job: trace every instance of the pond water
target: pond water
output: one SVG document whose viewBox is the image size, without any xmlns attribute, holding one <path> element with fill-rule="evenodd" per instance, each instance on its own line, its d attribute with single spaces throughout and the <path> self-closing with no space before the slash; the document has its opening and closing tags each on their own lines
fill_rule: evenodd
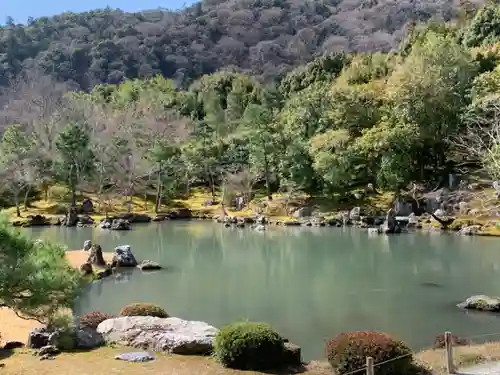
<svg viewBox="0 0 500 375">
<path fill-rule="evenodd" d="M 472 294 L 500 295 L 500 239 L 424 233 L 395 236 L 370 236 L 364 231 L 346 228 L 271 228 L 266 232 L 258 232 L 247 229 L 227 229 L 220 225 L 208 222 L 168 222 L 134 227 L 130 232 L 109 232 L 98 229 L 53 227 L 29 230 L 34 237 L 53 240 L 75 249 L 81 248 L 85 240 L 91 239 L 108 251 L 121 244 L 130 244 L 137 258 L 157 261 L 167 269 L 152 273 L 143 273 L 137 270 L 97 282 L 76 302 L 75 312 L 79 314 L 94 311 L 117 314 L 124 305 L 134 302 L 152 302 L 163 306 L 170 315 L 186 319 L 199 320 L 218 326 L 240 319 L 268 322 L 287 338 L 301 346 L 305 360 L 322 358 L 325 339 L 343 331 L 368 329 L 386 331 L 404 340 L 416 350 L 432 345 L 435 336 L 447 330 L 461 336 L 500 332 L 500 317 L 488 314 L 468 313 L 457 309 L 456 304 Z"/>
</svg>

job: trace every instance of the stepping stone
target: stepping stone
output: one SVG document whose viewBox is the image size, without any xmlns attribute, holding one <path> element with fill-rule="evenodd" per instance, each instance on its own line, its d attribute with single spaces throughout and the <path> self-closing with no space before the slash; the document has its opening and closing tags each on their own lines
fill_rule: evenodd
<svg viewBox="0 0 500 375">
<path fill-rule="evenodd" d="M 129 353 L 124 353 L 119 355 L 115 357 L 115 359 L 128 361 L 131 362 L 144 362 L 154 360 L 155 358 L 147 352 L 131 352 Z"/>
</svg>

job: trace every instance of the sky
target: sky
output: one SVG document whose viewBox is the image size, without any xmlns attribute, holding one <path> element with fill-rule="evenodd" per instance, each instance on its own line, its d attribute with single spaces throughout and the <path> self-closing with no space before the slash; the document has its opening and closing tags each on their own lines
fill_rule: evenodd
<svg viewBox="0 0 500 375">
<path fill-rule="evenodd" d="M 25 23 L 29 17 L 38 18 L 38 17 L 55 15 L 66 11 L 81 12 L 108 6 L 112 8 L 118 8 L 126 11 L 135 12 L 143 10 L 159 8 L 175 9 L 179 9 L 186 5 L 189 5 L 195 2 L 194 0 L 82 0 L 78 1 L 58 0 L 0 0 L 0 24 L 4 24 L 8 16 L 12 17 L 16 23 Z"/>
</svg>

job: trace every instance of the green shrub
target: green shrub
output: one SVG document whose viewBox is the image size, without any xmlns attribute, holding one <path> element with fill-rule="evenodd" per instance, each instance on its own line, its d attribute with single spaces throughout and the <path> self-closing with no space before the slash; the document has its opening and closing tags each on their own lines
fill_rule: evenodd
<svg viewBox="0 0 500 375">
<path fill-rule="evenodd" d="M 169 316 L 164 309 L 159 306 L 153 304 L 145 303 L 135 303 L 125 306 L 120 312 L 120 316 L 149 316 L 163 318 L 168 318 Z"/>
<path fill-rule="evenodd" d="M 91 328 L 96 329 L 99 324 L 104 321 L 108 319 L 114 318 L 114 316 L 110 315 L 100 312 L 90 312 L 80 317 L 80 325 L 83 327 Z"/>
<path fill-rule="evenodd" d="M 58 349 L 62 351 L 69 351 L 74 349 L 76 345 L 76 339 L 75 332 L 73 324 L 73 317 L 71 314 L 63 313 L 56 313 L 49 319 L 48 328 L 52 330 L 58 330 L 57 338 L 55 343 Z"/>
<path fill-rule="evenodd" d="M 222 328 L 215 338 L 214 349 L 214 354 L 218 361 L 226 367 L 245 370 L 259 370 L 272 369 L 278 367 L 281 362 L 284 349 L 284 339 L 268 325 L 262 323 L 242 322 L 234 323 Z"/>
<path fill-rule="evenodd" d="M 366 357 L 372 357 L 375 364 L 404 356 L 404 357 L 390 362 L 386 364 L 374 367 L 376 375 L 401 375 L 407 373 L 412 367 L 412 353 L 409 347 L 401 341 L 396 340 L 389 335 L 384 333 L 371 331 L 355 331 L 357 332 L 342 333 L 326 344 L 326 354 L 330 364 L 337 374 L 345 374 L 362 368 L 366 363 Z"/>
</svg>

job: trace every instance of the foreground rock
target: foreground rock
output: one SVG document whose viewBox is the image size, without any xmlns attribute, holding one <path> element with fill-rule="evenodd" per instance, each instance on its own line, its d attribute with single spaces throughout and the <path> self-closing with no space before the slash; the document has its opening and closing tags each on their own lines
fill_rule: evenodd
<svg viewBox="0 0 500 375">
<path fill-rule="evenodd" d="M 99 333 L 94 329 L 86 327 L 82 327 L 75 331 L 75 347 L 82 349 L 90 349 L 102 346 L 105 343 L 103 335 Z"/>
<path fill-rule="evenodd" d="M 458 307 L 466 309 L 481 311 L 496 312 L 500 312 L 500 298 L 495 298 L 484 295 L 475 295 L 477 296 L 472 296 L 468 298 L 463 302 L 457 305 Z"/>
<path fill-rule="evenodd" d="M 30 333 L 28 339 L 28 348 L 35 349 L 40 349 L 41 351 L 38 355 L 49 354 L 55 354 L 47 352 L 47 347 L 52 347 L 58 350 L 65 348 L 60 348 L 61 338 L 64 336 L 68 337 L 68 332 L 65 332 L 59 329 L 55 329 L 51 330 L 44 327 L 42 328 L 33 329 Z M 71 327 L 70 337 L 73 337 L 73 342 L 68 346 L 83 349 L 91 349 L 104 345 L 104 337 L 94 329 L 83 327 Z M 64 340 L 64 344 L 68 345 L 67 340 Z"/>
<path fill-rule="evenodd" d="M 130 245 L 122 245 L 114 248 L 114 254 L 112 260 L 112 267 L 136 267 L 138 263 L 137 262 L 131 249 Z"/>
<path fill-rule="evenodd" d="M 204 355 L 208 354 L 212 351 L 214 339 L 218 331 L 218 329 L 203 322 L 195 321 L 188 321 L 173 317 L 169 318 L 160 318 L 145 316 L 136 316 L 134 317 L 122 317 L 105 320 L 98 326 L 97 331 L 102 334 L 107 343 L 114 343 L 156 351 L 162 351 L 175 354 L 188 355 Z"/>
<path fill-rule="evenodd" d="M 124 353 L 116 356 L 115 359 L 122 360 L 130 362 L 142 362 L 151 361 L 155 359 L 155 357 L 151 355 L 147 352 L 133 352 L 129 353 Z"/>
</svg>

